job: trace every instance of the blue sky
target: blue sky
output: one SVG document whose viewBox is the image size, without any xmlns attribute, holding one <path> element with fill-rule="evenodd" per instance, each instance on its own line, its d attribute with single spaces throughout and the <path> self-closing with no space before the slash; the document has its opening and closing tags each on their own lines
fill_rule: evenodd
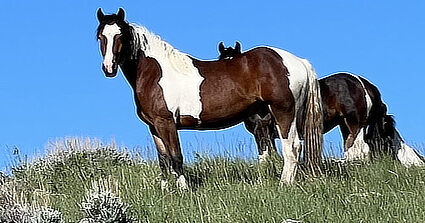
<svg viewBox="0 0 425 223">
<path fill-rule="evenodd" d="M 408 142 L 424 143 L 425 118 L 421 117 L 425 110 L 423 101 L 425 76 L 423 67 L 425 63 L 425 1 L 230 1 L 130 1 L 120 3 L 111 0 L 93 1 L 70 1 L 5 1 L 1 2 L 0 25 L 1 72 L 0 87 L 0 168 L 4 167 L 9 162 L 12 149 L 15 145 L 25 154 L 31 155 L 42 151 L 48 141 L 68 136 L 95 137 L 105 141 L 115 140 L 118 144 L 130 147 L 152 145 L 146 126 L 136 116 L 132 93 L 121 73 L 113 80 L 105 78 L 100 68 L 101 59 L 95 35 L 97 25 L 96 10 L 101 6 L 105 12 L 112 13 L 122 6 L 126 11 L 128 21 L 142 24 L 178 49 L 201 59 L 212 59 L 217 57 L 217 44 L 223 40 L 227 46 L 239 40 L 244 50 L 260 45 L 268 45 L 282 48 L 310 61 L 320 77 L 339 71 L 349 71 L 364 76 L 378 86 L 391 113 L 395 114 L 399 130 Z M 201 143 L 216 143 L 224 137 L 228 143 L 244 142 L 249 144 L 253 141 L 242 126 L 218 132 L 181 132 L 184 154 L 192 154 Z M 339 142 L 339 132 L 327 137 L 334 142 Z"/>
</svg>

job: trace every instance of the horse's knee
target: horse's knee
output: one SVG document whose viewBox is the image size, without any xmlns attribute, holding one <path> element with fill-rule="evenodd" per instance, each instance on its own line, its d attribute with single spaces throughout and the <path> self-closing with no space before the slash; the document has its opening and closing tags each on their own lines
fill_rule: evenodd
<svg viewBox="0 0 425 223">
<path fill-rule="evenodd" d="M 168 154 L 168 150 L 167 150 L 165 145 L 162 139 L 155 135 L 153 135 L 154 142 L 156 146 L 157 150 L 158 153 L 161 154 Z"/>
<path fill-rule="evenodd" d="M 349 134 L 349 135 L 345 142 L 345 149 L 346 151 L 354 145 L 355 136 L 354 138 L 353 134 Z"/>
</svg>

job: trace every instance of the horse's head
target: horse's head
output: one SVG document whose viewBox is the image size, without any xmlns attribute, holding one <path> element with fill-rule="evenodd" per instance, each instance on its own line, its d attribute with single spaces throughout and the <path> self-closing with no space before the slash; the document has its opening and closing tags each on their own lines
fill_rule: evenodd
<svg viewBox="0 0 425 223">
<path fill-rule="evenodd" d="M 219 50 L 220 54 L 219 58 L 220 60 L 222 59 L 231 58 L 237 55 L 241 54 L 241 46 L 239 42 L 236 42 L 235 48 L 229 47 L 225 48 L 223 42 L 220 42 L 219 45 Z"/>
<path fill-rule="evenodd" d="M 269 113 L 264 117 L 259 116 L 261 115 L 256 114 L 248 118 L 251 123 L 254 123 L 254 134 L 257 144 L 260 148 L 259 147 L 260 156 L 263 151 L 269 151 L 273 150 L 274 146 L 274 144 L 272 140 L 274 140 L 273 135 L 274 126 L 273 125 L 273 119 L 270 113 Z"/>
<path fill-rule="evenodd" d="M 130 28 L 129 24 L 125 20 L 125 14 L 124 9 L 120 8 L 117 14 L 105 15 L 102 11 L 100 7 L 97 12 L 97 17 L 99 21 L 99 25 L 97 31 L 97 39 L 99 40 L 101 53 L 103 57 L 102 69 L 107 77 L 115 77 L 118 69 L 118 65 L 123 62 L 124 59 L 129 50 L 130 46 L 130 41 L 131 37 Z"/>
</svg>

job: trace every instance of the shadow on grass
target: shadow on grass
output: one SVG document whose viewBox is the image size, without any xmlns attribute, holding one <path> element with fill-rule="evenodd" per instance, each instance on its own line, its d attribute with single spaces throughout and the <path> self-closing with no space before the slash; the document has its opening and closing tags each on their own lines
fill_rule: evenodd
<svg viewBox="0 0 425 223">
<path fill-rule="evenodd" d="M 259 164 L 257 160 L 250 160 L 221 157 L 202 157 L 198 156 L 192 164 L 185 166 L 185 174 L 192 189 L 195 190 L 206 185 L 222 184 L 224 183 L 231 184 L 244 182 L 242 183 L 254 184 L 259 181 L 263 180 L 278 180 L 280 176 L 280 170 L 282 162 L 279 157 L 271 159 L 264 163 Z"/>
<path fill-rule="evenodd" d="M 223 184 L 235 184 L 244 183 L 252 185 L 267 181 L 278 184 L 280 180 L 281 173 L 283 165 L 283 161 L 279 155 L 275 155 L 265 162 L 260 164 L 257 160 L 251 160 L 235 159 L 219 157 L 197 157 L 195 162 L 185 166 L 185 175 L 192 190 L 196 190 L 206 185 Z M 297 173 L 296 181 L 311 181 L 318 178 L 324 179 L 325 178 L 332 179 L 347 180 L 354 174 L 362 169 L 368 168 L 375 161 L 369 162 L 361 161 L 347 162 L 344 160 L 339 159 L 325 158 L 322 163 L 321 173 L 317 175 L 312 174 L 304 164 L 300 163 Z"/>
</svg>

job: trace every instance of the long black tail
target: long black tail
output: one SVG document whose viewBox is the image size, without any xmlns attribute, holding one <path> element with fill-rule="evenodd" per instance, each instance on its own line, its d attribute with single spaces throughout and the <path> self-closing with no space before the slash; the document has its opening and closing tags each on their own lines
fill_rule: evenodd
<svg viewBox="0 0 425 223">
<path fill-rule="evenodd" d="M 395 122 L 393 116 L 387 114 L 387 106 L 382 102 L 381 95 L 377 87 L 362 77 L 358 77 L 362 80 L 367 92 L 371 98 L 372 102 L 372 106 L 367 120 L 367 130 L 365 140 L 371 148 L 372 157 L 375 158 L 378 156 L 385 154 L 389 154 L 395 157 L 395 155 L 392 140 L 396 131 L 395 126 Z"/>
<path fill-rule="evenodd" d="M 394 151 L 392 143 L 392 139 L 394 139 L 395 122 L 392 116 L 385 114 L 381 116 L 376 117 L 368 122 L 367 134 L 366 132 L 365 140 L 371 148 L 372 157 L 375 158 L 380 156 L 386 154 L 392 155 L 394 158 L 396 154 L 392 151 Z"/>
</svg>

